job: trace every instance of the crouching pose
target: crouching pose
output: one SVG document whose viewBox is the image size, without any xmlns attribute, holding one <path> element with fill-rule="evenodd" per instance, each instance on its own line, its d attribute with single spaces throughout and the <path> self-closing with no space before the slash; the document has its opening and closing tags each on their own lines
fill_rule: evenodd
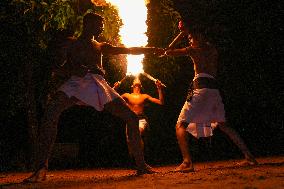
<svg viewBox="0 0 284 189">
<path fill-rule="evenodd" d="M 134 47 L 130 48 L 120 47 L 115 47 L 106 43 L 98 42 L 97 39 L 103 30 L 103 17 L 93 13 L 87 13 L 83 19 L 83 30 L 82 35 L 71 43 L 67 49 L 67 61 L 62 67 L 61 73 L 66 79 L 64 83 L 59 87 L 56 94 L 51 98 L 46 110 L 40 127 L 39 146 L 39 152 L 37 166 L 37 170 L 28 178 L 23 181 L 28 182 L 34 182 L 46 180 L 46 174 L 48 167 L 48 160 L 52 150 L 53 145 L 55 141 L 57 132 L 57 125 L 60 114 L 66 109 L 77 104 L 92 106 L 99 111 L 105 110 L 127 122 L 127 133 L 134 158 L 137 166 L 138 174 L 151 173 L 154 171 L 145 162 L 140 137 L 138 124 L 139 120 L 137 116 L 127 105 L 121 96 L 111 87 L 107 83 L 104 78 L 104 72 L 102 64 L 102 54 L 134 54 L 151 53 L 160 55 L 164 50 L 152 47 Z"/>
<path fill-rule="evenodd" d="M 176 135 L 183 158 L 183 162 L 174 170 L 181 172 L 189 172 L 194 170 L 189 151 L 188 141 L 189 133 L 196 137 L 204 137 L 211 136 L 213 128 L 218 127 L 223 132 L 237 145 L 244 155 L 247 163 L 251 165 L 256 165 L 257 162 L 239 135 L 233 129 L 226 126 L 225 123 L 225 114 L 224 107 L 217 85 L 216 78 L 218 63 L 218 53 L 215 47 L 206 40 L 205 36 L 197 28 L 193 28 L 180 21 L 179 27 L 184 34 L 188 37 L 189 42 L 189 46 L 185 48 L 175 49 L 170 49 L 165 52 L 165 56 L 180 56 L 187 55 L 193 60 L 195 75 L 192 82 L 187 99 L 179 115 L 176 126 Z"/>
</svg>

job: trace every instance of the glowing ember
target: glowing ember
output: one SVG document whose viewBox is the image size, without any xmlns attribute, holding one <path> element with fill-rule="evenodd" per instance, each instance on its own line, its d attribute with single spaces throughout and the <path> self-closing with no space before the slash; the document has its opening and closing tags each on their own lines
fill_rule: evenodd
<svg viewBox="0 0 284 189">
<path fill-rule="evenodd" d="M 144 0 L 108 0 L 106 1 L 117 7 L 119 14 L 120 18 L 122 19 L 123 25 L 120 31 L 121 40 L 123 44 L 127 47 L 136 46 L 145 46 L 147 43 L 147 36 L 144 34 L 147 30 L 146 20 L 147 18 L 147 8 Z M 143 68 L 142 61 L 145 55 L 127 55 L 127 75 L 137 75 L 143 72 Z"/>
</svg>

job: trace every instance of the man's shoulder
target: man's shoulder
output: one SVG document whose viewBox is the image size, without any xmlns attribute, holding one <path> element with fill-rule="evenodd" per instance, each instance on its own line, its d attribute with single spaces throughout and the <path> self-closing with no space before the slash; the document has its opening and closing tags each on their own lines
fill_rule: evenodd
<svg viewBox="0 0 284 189">
<path fill-rule="evenodd" d="M 150 97 L 150 95 L 148 94 L 145 93 L 141 94 L 141 95 L 146 98 Z"/>
<path fill-rule="evenodd" d="M 120 96 L 125 97 L 131 96 L 130 95 L 130 93 L 124 93 Z"/>
</svg>

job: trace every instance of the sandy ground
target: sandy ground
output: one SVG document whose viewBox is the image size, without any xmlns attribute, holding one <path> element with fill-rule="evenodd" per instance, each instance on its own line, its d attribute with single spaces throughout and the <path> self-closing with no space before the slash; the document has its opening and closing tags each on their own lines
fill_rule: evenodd
<svg viewBox="0 0 284 189">
<path fill-rule="evenodd" d="M 237 164 L 243 160 L 233 160 L 197 163 L 195 165 L 195 172 L 191 173 L 173 173 L 169 171 L 174 169 L 176 165 L 163 166 L 154 168 L 158 173 L 137 176 L 135 170 L 123 169 L 103 169 L 81 170 L 71 170 L 49 171 L 47 180 L 41 183 L 26 184 L 20 182 L 32 173 L 0 173 L 0 189 L 30 189 L 37 188 L 50 189 L 54 188 L 65 189 L 146 189 L 200 189 L 222 188 L 243 189 L 284 189 L 284 156 L 281 157 L 273 157 L 257 158 L 259 165 L 255 166 L 241 166 Z"/>
</svg>

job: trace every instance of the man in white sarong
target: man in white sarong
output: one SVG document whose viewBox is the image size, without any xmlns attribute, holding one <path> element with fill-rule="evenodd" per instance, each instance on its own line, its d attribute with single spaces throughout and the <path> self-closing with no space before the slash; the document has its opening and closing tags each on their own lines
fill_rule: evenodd
<svg viewBox="0 0 284 189">
<path fill-rule="evenodd" d="M 179 25 L 180 30 L 188 37 L 189 42 L 189 46 L 185 48 L 175 49 L 170 49 L 165 52 L 165 56 L 190 56 L 194 65 L 195 76 L 192 83 L 187 99 L 180 113 L 176 126 L 176 134 L 181 152 L 183 157 L 183 162 L 174 170 L 177 172 L 189 172 L 194 171 L 193 164 L 190 155 L 188 143 L 189 132 L 190 133 L 197 138 L 212 136 L 212 129 L 218 127 L 223 132 L 237 145 L 244 155 L 246 160 L 246 163 L 252 165 L 256 165 L 257 162 L 241 138 L 236 131 L 230 128 L 225 125 L 225 114 L 224 107 L 217 85 L 215 78 L 217 73 L 218 59 L 218 53 L 215 47 L 205 39 L 205 35 L 198 29 L 180 22 Z"/>
<path fill-rule="evenodd" d="M 94 107 L 98 111 L 106 110 L 115 116 L 117 116 L 127 123 L 127 132 L 131 148 L 137 167 L 138 174 L 153 173 L 151 167 L 146 164 L 144 160 L 144 156 L 140 139 L 138 124 L 139 121 L 137 115 L 128 107 L 126 103 L 118 93 L 108 85 L 104 78 L 104 72 L 102 64 L 102 54 L 137 54 L 150 53 L 159 55 L 165 52 L 161 49 L 152 47 L 134 47 L 130 48 L 120 47 L 115 47 L 109 44 L 96 41 L 103 30 L 103 17 L 93 13 L 87 13 L 83 19 L 83 31 L 81 36 L 73 41 L 67 48 L 67 60 L 60 71 L 66 79 L 64 83 L 59 88 L 56 94 L 51 98 L 44 115 L 40 129 L 39 144 L 39 152 L 37 166 L 37 170 L 28 178 L 23 181 L 28 182 L 36 182 L 46 180 L 46 173 L 48 169 L 48 162 L 57 133 L 57 125 L 60 114 L 65 110 L 76 104 L 87 105 Z"/>
<path fill-rule="evenodd" d="M 121 95 L 124 100 L 125 100 L 132 111 L 138 116 L 139 120 L 139 129 L 141 137 L 141 141 L 143 150 L 144 150 L 144 139 L 146 131 L 149 126 L 147 119 L 147 118 L 144 112 L 145 104 L 148 101 L 157 104 L 162 105 L 164 104 L 164 100 L 163 87 L 160 81 L 158 79 L 155 83 L 158 91 L 158 94 L 159 98 L 155 98 L 147 94 L 141 93 L 142 86 L 141 81 L 137 78 L 133 80 L 132 89 L 132 93 L 125 93 Z M 116 89 L 119 87 L 120 83 L 116 81 L 113 88 Z M 127 143 L 129 147 L 130 142 L 128 138 L 127 139 Z M 130 155 L 133 156 L 131 151 L 129 151 Z"/>
</svg>

